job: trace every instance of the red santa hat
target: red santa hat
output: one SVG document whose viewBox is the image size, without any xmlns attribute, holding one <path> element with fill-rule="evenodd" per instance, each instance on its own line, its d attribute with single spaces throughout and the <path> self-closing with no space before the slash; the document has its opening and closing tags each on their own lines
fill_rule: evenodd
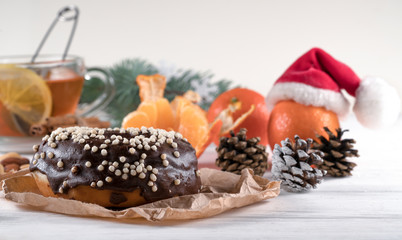
<svg viewBox="0 0 402 240">
<path fill-rule="evenodd" d="M 354 106 L 354 111 L 357 118 L 365 127 L 375 128 L 385 126 L 394 123 L 399 115 L 400 107 L 400 100 L 395 89 L 383 80 L 378 78 L 367 78 L 362 80 L 346 65 L 338 61 L 321 49 L 317 48 L 313 48 L 294 62 L 276 82 L 266 98 L 267 106 L 270 112 L 276 103 L 282 100 L 293 100 L 302 104 L 323 107 L 336 113 L 342 118 L 348 114 L 350 106 L 349 102 L 344 96 L 341 91 L 343 89 L 356 99 Z"/>
</svg>

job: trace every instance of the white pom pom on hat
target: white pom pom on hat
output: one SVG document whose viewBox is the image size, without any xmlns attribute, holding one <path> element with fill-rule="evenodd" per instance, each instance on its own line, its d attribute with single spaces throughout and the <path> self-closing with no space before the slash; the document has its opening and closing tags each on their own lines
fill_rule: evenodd
<svg viewBox="0 0 402 240">
<path fill-rule="evenodd" d="M 345 117 L 348 113 L 350 104 L 341 91 L 343 89 L 356 99 L 353 109 L 359 122 L 365 127 L 374 128 L 378 128 L 388 126 L 393 124 L 399 116 L 400 108 L 400 99 L 395 89 L 383 80 L 378 78 L 366 78 L 362 80 L 346 65 L 338 61 L 321 49 L 317 48 L 313 48 L 294 62 L 275 83 L 268 95 L 266 99 L 267 106 L 270 112 L 276 103 L 282 100 L 293 100 L 302 104 L 323 107 L 336 113 L 341 117 Z"/>
</svg>

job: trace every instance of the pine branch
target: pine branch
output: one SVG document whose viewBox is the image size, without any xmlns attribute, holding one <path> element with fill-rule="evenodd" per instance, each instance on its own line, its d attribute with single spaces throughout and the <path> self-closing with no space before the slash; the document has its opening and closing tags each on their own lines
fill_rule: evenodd
<svg viewBox="0 0 402 240">
<path fill-rule="evenodd" d="M 109 116 L 112 126 L 120 126 L 123 118 L 130 112 L 134 111 L 140 103 L 139 92 L 139 88 L 135 81 L 138 75 L 152 75 L 160 72 L 154 65 L 144 60 L 136 59 L 126 59 L 116 64 L 109 68 L 111 75 L 115 81 L 116 93 L 115 97 L 105 110 Z M 203 96 L 200 106 L 206 110 L 208 109 L 214 99 L 220 94 L 230 88 L 232 82 L 228 80 L 220 80 L 214 83 L 209 82 L 213 78 L 213 74 L 209 72 L 198 72 L 191 70 L 179 70 L 174 75 L 167 79 L 167 85 L 165 91 L 165 96 L 170 102 L 177 95 L 181 95 L 190 90 L 197 91 L 199 87 L 209 88 L 214 91 L 206 92 L 207 96 Z M 103 83 L 98 79 L 95 78 L 85 82 L 80 103 L 88 103 L 96 99 L 103 90 Z"/>
</svg>

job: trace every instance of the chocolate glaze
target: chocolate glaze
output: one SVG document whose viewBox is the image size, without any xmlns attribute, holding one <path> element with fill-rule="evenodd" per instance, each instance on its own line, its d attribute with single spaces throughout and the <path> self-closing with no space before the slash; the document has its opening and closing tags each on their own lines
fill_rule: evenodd
<svg viewBox="0 0 402 240">
<path fill-rule="evenodd" d="M 116 205 L 120 204 L 127 201 L 127 199 L 124 194 L 120 193 L 112 192 L 110 195 L 110 197 L 109 202 Z"/>
<path fill-rule="evenodd" d="M 87 185 L 99 189 L 105 189 L 124 192 L 131 192 L 138 188 L 141 190 L 141 194 L 147 201 L 151 202 L 176 196 L 198 193 L 201 186 L 200 177 L 198 176 L 197 161 L 194 148 L 186 140 L 179 137 L 173 139 L 177 144 L 176 148 L 166 141 L 159 146 L 155 151 L 151 149 L 147 150 L 134 145 L 139 144 L 123 142 L 124 137 L 129 140 L 135 137 L 135 133 L 127 131 L 121 133 L 120 130 L 103 129 L 104 139 L 98 138 L 98 134 L 86 137 L 85 142 L 73 141 L 73 133 L 70 127 L 70 134 L 67 129 L 62 129 L 57 133 L 53 132 L 50 137 L 45 137 L 30 165 L 30 171 L 38 170 L 47 176 L 53 193 L 59 193 L 60 189 L 66 194 L 69 189 L 82 185 Z M 125 170 L 127 179 L 123 180 L 124 169 L 124 163 L 132 165 L 140 160 L 143 153 L 147 155 L 143 163 L 145 167 L 149 165 L 158 170 L 156 181 L 152 181 L 151 175 L 152 171 L 147 170 L 144 179 L 139 179 L 139 173 L 133 176 Z M 117 169 L 121 170 L 121 175 L 108 169 L 115 162 L 119 163 Z M 113 140 L 112 135 L 121 136 L 122 140 L 116 145 L 112 145 Z M 148 139 L 152 135 L 146 130 L 142 129 L 144 131 L 139 133 Z M 166 159 L 169 163 L 168 167 L 164 165 L 160 155 L 166 154 Z M 108 163 L 102 172 L 98 167 L 105 159 Z M 101 154 L 101 144 L 107 145 L 105 149 L 107 153 L 106 157 Z M 153 191 L 149 185 L 150 181 L 156 186 L 157 190 Z M 75 131 L 90 130 L 92 129 L 75 127 Z M 180 179 L 180 185 L 174 185 L 174 179 Z M 99 148 L 95 153 L 91 150 L 94 145 Z M 129 152 L 130 148 L 136 149 L 134 155 Z M 60 161 L 64 162 L 61 168 L 56 165 Z M 106 177 L 112 177 L 112 182 L 105 181 Z M 60 139 L 61 134 L 67 135 L 64 140 Z M 120 161 L 121 156 L 126 157 L 125 162 Z M 50 147 L 51 143 L 57 143 L 56 147 Z M 179 157 L 174 156 L 175 151 L 180 153 Z M 91 149 L 84 150 L 87 143 Z M 105 139 L 110 139 L 111 143 L 105 143 Z M 103 184 L 95 185 L 100 180 Z M 43 159 L 43 153 L 47 154 Z"/>
</svg>

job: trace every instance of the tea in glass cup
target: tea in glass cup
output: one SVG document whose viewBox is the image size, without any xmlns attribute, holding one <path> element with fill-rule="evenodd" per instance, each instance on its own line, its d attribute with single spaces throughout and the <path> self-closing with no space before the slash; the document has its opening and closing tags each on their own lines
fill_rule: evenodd
<svg viewBox="0 0 402 240">
<path fill-rule="evenodd" d="M 108 76 L 107 72 L 101 69 L 86 69 L 82 58 L 75 56 L 67 56 L 65 60 L 60 60 L 62 56 L 56 55 L 47 55 L 38 57 L 34 63 L 30 63 L 30 56 L 22 56 L 0 57 L 0 152 L 12 142 L 16 144 L 29 134 L 30 126 L 41 122 L 50 116 L 60 116 L 76 113 L 77 108 L 81 94 L 85 79 L 90 79 L 89 71 L 98 72 L 97 77 L 105 83 L 105 92 L 91 105 L 86 108 L 81 114 L 92 113 L 105 107 L 112 97 L 113 80 Z M 99 78 L 99 73 L 104 76 Z"/>
</svg>

